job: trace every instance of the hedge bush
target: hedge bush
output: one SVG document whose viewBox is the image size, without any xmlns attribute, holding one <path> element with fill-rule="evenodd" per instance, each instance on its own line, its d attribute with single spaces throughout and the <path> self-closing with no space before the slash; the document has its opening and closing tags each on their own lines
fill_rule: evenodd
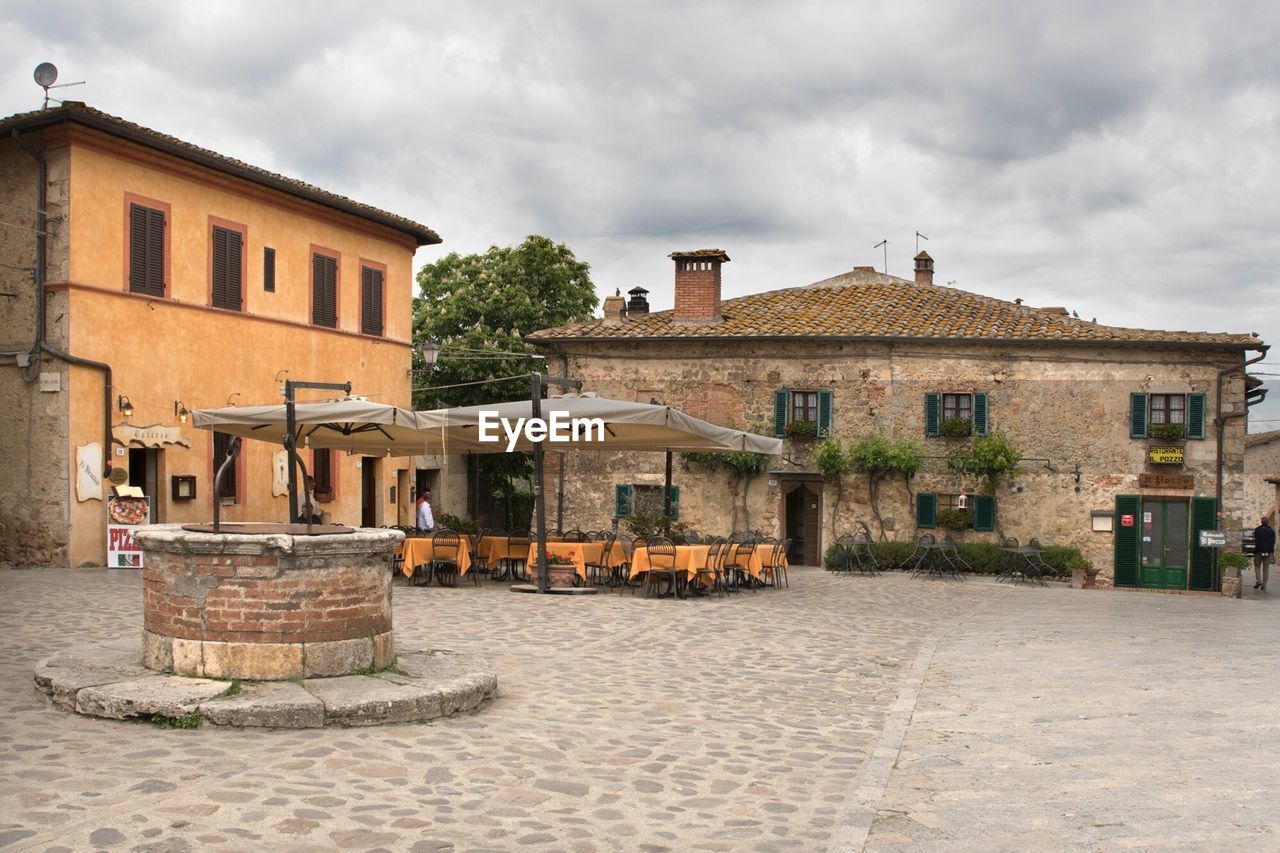
<svg viewBox="0 0 1280 853">
<path fill-rule="evenodd" d="M 1001 570 L 1001 559 L 1003 555 L 998 544 L 985 542 L 959 544 L 957 548 L 959 556 L 972 567 L 974 574 L 998 574 Z M 872 547 L 880 568 L 885 570 L 902 569 L 916 550 L 915 542 L 903 542 L 889 541 L 873 543 Z M 1068 567 L 1074 559 L 1085 559 L 1078 549 L 1059 546 L 1045 546 L 1041 554 L 1042 560 L 1051 568 L 1053 577 L 1068 577 L 1072 573 Z M 828 569 L 836 569 L 836 545 L 828 548 L 824 557 L 824 566 Z"/>
</svg>

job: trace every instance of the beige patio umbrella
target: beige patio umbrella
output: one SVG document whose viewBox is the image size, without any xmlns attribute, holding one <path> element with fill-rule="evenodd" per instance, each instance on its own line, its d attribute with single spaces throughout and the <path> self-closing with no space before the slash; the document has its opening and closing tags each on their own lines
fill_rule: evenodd
<svg viewBox="0 0 1280 853">
<path fill-rule="evenodd" d="M 551 425 L 560 424 L 562 441 L 548 440 L 549 449 L 628 451 L 748 451 L 772 455 L 782 453 L 782 440 L 715 425 L 668 406 L 600 398 L 588 393 L 549 397 L 540 401 L 540 417 Z M 533 416 L 533 401 L 527 399 L 509 402 L 418 412 L 420 428 L 432 436 L 433 445 L 449 448 L 446 452 L 494 453 L 532 451 L 539 442 L 531 439 L 523 427 Z M 481 440 L 482 422 L 489 428 L 485 431 L 492 441 Z M 521 427 L 514 437 L 507 431 Z M 594 427 L 596 419 L 602 427 Z"/>
<path fill-rule="evenodd" d="M 442 452 L 433 443 L 437 438 L 421 428 L 419 415 L 413 411 L 356 397 L 349 397 L 331 401 L 294 403 L 295 447 L 329 448 L 347 451 L 354 454 L 404 456 Z M 231 407 L 193 411 L 193 422 L 195 427 L 283 445 L 288 434 L 286 404 L 269 406 Z"/>
</svg>

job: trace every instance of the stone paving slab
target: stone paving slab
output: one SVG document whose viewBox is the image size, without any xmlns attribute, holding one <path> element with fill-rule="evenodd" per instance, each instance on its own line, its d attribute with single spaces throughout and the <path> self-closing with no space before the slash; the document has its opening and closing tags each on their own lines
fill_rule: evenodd
<svg viewBox="0 0 1280 853">
<path fill-rule="evenodd" d="M 216 726 L 291 728 L 319 728 L 325 724 L 325 712 L 323 703 L 300 684 L 292 682 L 262 682 L 258 683 L 242 683 L 239 693 L 233 696 L 223 696 L 201 703 L 199 709 L 205 721 Z"/>
<path fill-rule="evenodd" d="M 230 682 L 152 674 L 138 678 L 112 682 L 84 688 L 76 692 L 76 713 L 119 720 L 135 717 L 159 717 L 178 718 L 194 714 L 203 702 L 226 693 L 231 687 Z"/>
<path fill-rule="evenodd" d="M 155 674 L 141 665 L 141 653 L 139 644 L 114 643 L 90 647 L 83 647 L 60 651 L 35 666 L 34 675 L 36 686 L 57 706 L 66 710 L 75 710 L 75 695 L 82 689 Z"/>
</svg>

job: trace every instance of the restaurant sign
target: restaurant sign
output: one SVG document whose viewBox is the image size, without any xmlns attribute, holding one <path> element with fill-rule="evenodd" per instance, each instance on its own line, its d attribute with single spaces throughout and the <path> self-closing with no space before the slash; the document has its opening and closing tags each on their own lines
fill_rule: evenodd
<svg viewBox="0 0 1280 853">
<path fill-rule="evenodd" d="M 182 435 L 180 427 L 167 427 L 159 424 L 141 427 L 128 424 L 120 424 L 112 427 L 112 436 L 118 442 L 126 446 L 133 445 L 146 448 L 162 448 L 166 445 L 176 445 L 187 448 L 191 446 L 190 439 Z"/>
<path fill-rule="evenodd" d="M 1149 448 L 1148 455 L 1151 462 L 1155 464 L 1174 464 L 1179 465 L 1184 464 L 1184 448 L 1172 446 L 1164 447 L 1158 446 Z"/>
<path fill-rule="evenodd" d="M 1190 490 L 1194 488 L 1194 479 L 1193 475 L 1183 474 L 1140 473 L 1138 477 L 1138 485 L 1143 488 Z"/>
</svg>

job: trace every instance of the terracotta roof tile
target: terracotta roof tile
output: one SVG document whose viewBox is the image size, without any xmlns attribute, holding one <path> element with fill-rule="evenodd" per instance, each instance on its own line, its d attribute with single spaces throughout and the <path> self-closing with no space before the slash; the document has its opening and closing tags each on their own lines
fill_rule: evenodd
<svg viewBox="0 0 1280 853">
<path fill-rule="evenodd" d="M 1266 432 L 1250 434 L 1245 437 L 1245 445 L 1246 449 L 1275 441 L 1280 438 L 1280 430 L 1274 430 Z"/>
<path fill-rule="evenodd" d="M 905 338 L 1004 341 L 1058 340 L 1133 343 L 1208 344 L 1257 349 L 1263 342 L 1249 335 L 1137 329 L 1100 325 L 1057 312 L 1047 311 L 943 286 L 920 284 L 862 268 L 803 287 L 777 290 L 725 300 L 722 304 L 723 323 L 698 324 L 674 320 L 672 310 L 630 316 L 622 323 L 606 324 L 602 319 L 534 332 L 527 337 L 533 341 L 588 339 L 690 337 L 723 338 L 775 337 Z"/>
<path fill-rule="evenodd" d="M 16 114 L 0 120 L 0 133 L 7 135 L 12 128 L 20 131 L 45 127 L 66 121 L 80 124 L 208 166 L 266 186 L 364 218 L 412 236 L 421 245 L 439 244 L 442 240 L 432 229 L 408 219 L 327 191 L 310 184 L 274 173 L 111 115 L 79 102 L 67 101 L 61 107 Z"/>
</svg>

